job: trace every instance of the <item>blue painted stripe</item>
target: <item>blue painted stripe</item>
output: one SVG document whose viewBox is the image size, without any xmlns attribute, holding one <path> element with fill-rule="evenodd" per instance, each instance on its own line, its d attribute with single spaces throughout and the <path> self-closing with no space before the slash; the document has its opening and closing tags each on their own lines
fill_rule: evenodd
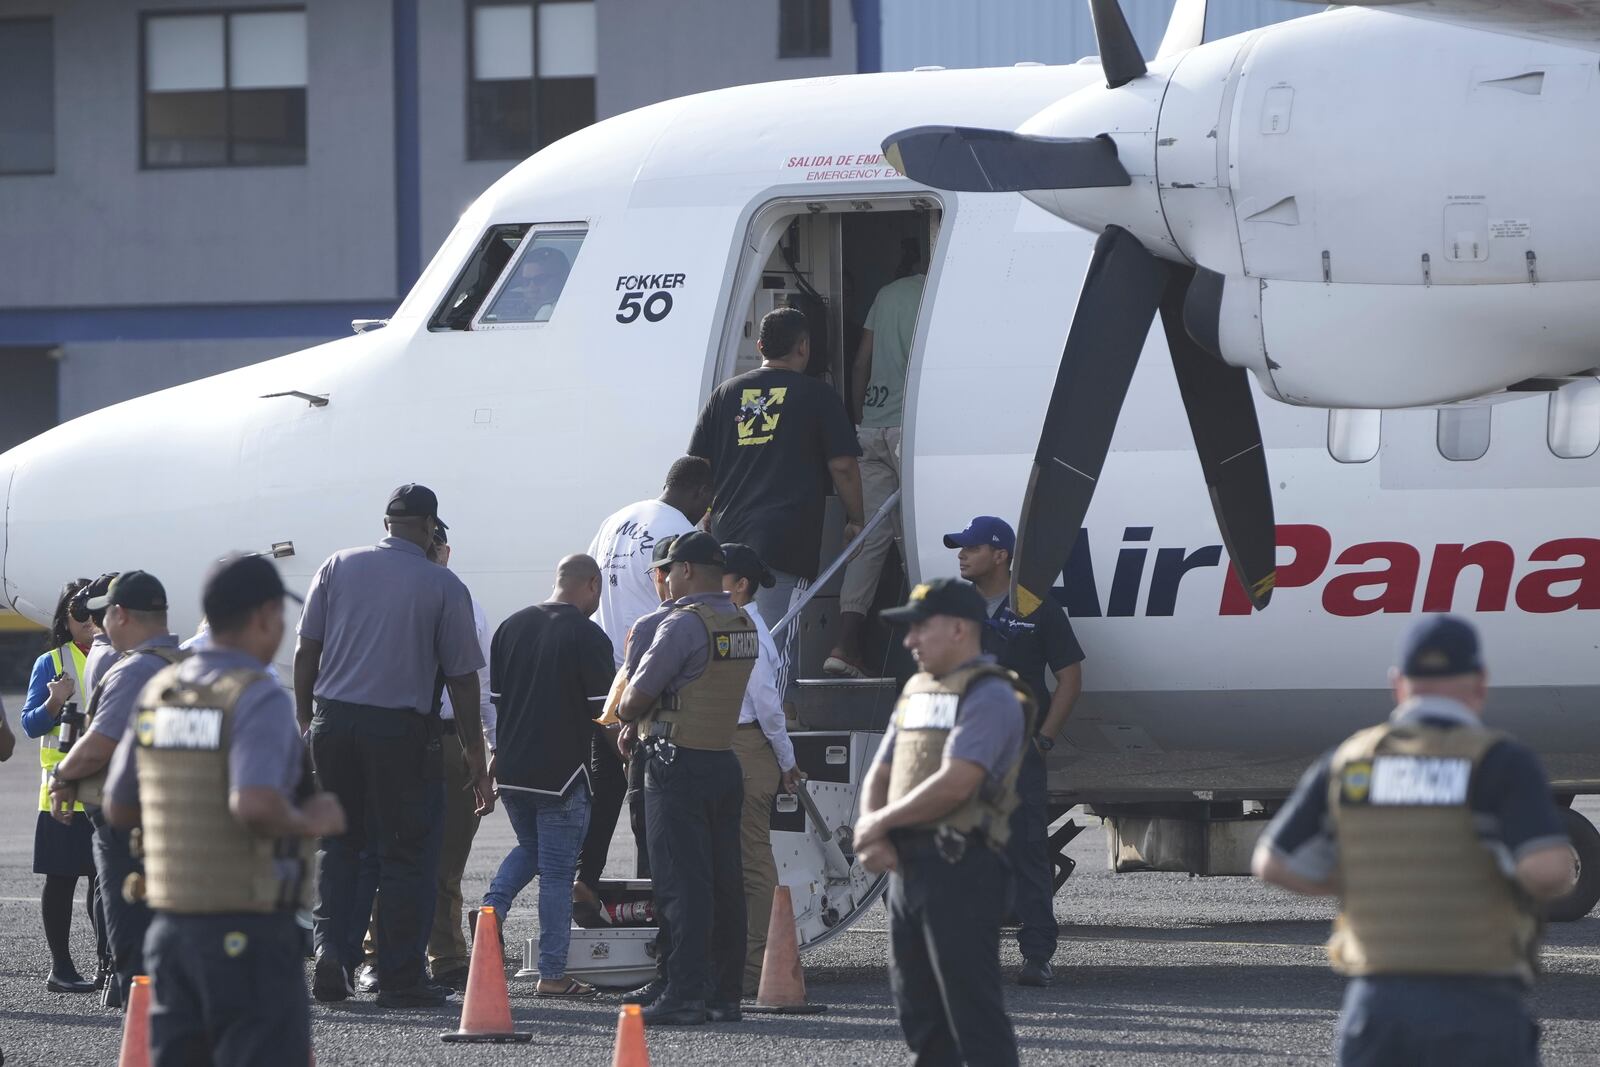
<svg viewBox="0 0 1600 1067">
<path fill-rule="evenodd" d="M 402 299 L 419 276 L 421 267 L 420 143 L 418 9 L 417 0 L 393 0 L 396 252 L 397 294 Z"/>
<path fill-rule="evenodd" d="M 51 345 L 81 342 L 126 340 L 131 341 L 250 338 L 334 338 L 350 335 L 352 318 L 386 318 L 396 309 L 394 302 L 333 302 L 325 303 L 245 304 L 0 310 L 0 345 Z"/>
<path fill-rule="evenodd" d="M 852 0 L 856 26 L 857 72 L 862 73 L 876 73 L 882 71 L 882 19 L 881 0 Z"/>
</svg>

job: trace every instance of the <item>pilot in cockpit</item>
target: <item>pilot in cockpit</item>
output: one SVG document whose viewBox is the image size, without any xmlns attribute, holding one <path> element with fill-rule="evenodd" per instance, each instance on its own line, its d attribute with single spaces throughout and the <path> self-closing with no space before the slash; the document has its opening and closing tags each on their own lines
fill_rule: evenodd
<svg viewBox="0 0 1600 1067">
<path fill-rule="evenodd" d="M 565 254 L 555 247 L 538 246 L 529 250 L 516 267 L 514 275 L 508 280 L 490 312 L 483 317 L 485 322 L 540 322 L 549 320 L 570 271 L 570 264 Z"/>
</svg>

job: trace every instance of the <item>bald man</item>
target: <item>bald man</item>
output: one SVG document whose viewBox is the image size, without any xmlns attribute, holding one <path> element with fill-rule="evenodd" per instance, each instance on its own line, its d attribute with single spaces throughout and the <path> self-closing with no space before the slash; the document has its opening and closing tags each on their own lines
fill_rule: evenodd
<svg viewBox="0 0 1600 1067">
<path fill-rule="evenodd" d="M 538 996 L 571 998 L 593 996 L 596 989 L 566 976 L 571 917 L 571 895 L 579 851 L 588 826 L 591 796 L 589 763 L 594 720 L 602 710 L 614 674 L 612 644 L 603 630 L 590 619 L 601 601 L 601 573 L 595 559 L 577 554 L 559 562 L 555 587 L 547 601 L 514 613 L 496 630 L 490 649 L 490 691 L 497 713 L 497 747 L 491 770 L 518 842 L 502 862 L 482 903 L 495 909 L 502 933 L 513 901 L 535 876 L 540 877 Z"/>
</svg>

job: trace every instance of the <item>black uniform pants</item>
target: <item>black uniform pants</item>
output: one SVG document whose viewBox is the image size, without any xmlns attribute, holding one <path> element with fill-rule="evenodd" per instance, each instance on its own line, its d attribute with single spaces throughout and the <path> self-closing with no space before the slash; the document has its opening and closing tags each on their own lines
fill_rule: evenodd
<svg viewBox="0 0 1600 1067">
<path fill-rule="evenodd" d="M 147 973 L 143 950 L 146 933 L 151 921 L 151 910 L 142 902 L 130 902 L 125 895 L 125 884 L 130 874 L 143 874 L 143 864 L 131 855 L 129 831 L 115 829 L 106 823 L 101 812 L 97 810 L 90 816 L 94 827 L 93 848 L 102 913 L 108 943 L 124 1001 L 133 976 Z"/>
<path fill-rule="evenodd" d="M 157 913 L 147 935 L 145 954 L 151 966 L 152 996 L 149 1025 L 153 1067 L 273 1067 L 308 1064 L 311 1050 L 311 1024 L 304 969 L 303 934 L 291 913 L 267 914 L 174 915 Z"/>
<path fill-rule="evenodd" d="M 1515 979 L 1465 976 L 1391 976 L 1352 979 L 1348 985 L 1338 1028 L 1338 1062 L 1343 1067 L 1538 1067 L 1539 1028 L 1529 1013 L 1523 988 Z"/>
<path fill-rule="evenodd" d="M 666 969 L 668 985 L 664 995 L 678 1001 L 738 1002 L 741 996 L 746 942 L 746 923 L 740 833 L 743 787 L 742 769 L 732 751 L 712 752 L 678 748 L 670 764 L 655 754 L 647 761 L 645 793 L 650 858 L 656 906 L 663 916 L 671 944 Z"/>
<path fill-rule="evenodd" d="M 1025 745 L 1016 785 L 1020 803 L 1011 815 L 1007 854 L 1012 873 L 1014 889 L 1012 911 L 1018 921 L 1017 943 L 1023 958 L 1049 961 L 1057 949 L 1058 927 L 1053 910 L 1054 874 L 1050 853 L 1047 809 L 1048 799 L 1046 766 L 1043 754 L 1030 742 Z"/>
<path fill-rule="evenodd" d="M 596 887 L 603 872 L 611 843 L 629 785 L 628 774 L 617 751 L 615 732 L 597 724 L 591 746 L 590 772 L 591 798 L 589 827 L 580 851 L 577 879 L 592 888 Z"/>
<path fill-rule="evenodd" d="M 431 831 L 442 810 L 437 802 L 443 777 L 442 751 L 438 736 L 430 730 L 431 718 L 409 711 L 319 700 L 311 727 L 311 753 L 320 785 L 337 796 L 347 816 L 347 833 L 320 839 L 315 941 L 318 954 L 330 953 L 348 968 L 361 961 L 348 947 L 359 944 L 371 914 L 371 901 L 359 888 L 363 852 L 370 848 L 377 858 L 380 905 L 375 911 L 379 982 L 387 990 L 407 989 L 424 981 L 426 931 L 431 927 L 435 871 L 426 864 Z"/>
<path fill-rule="evenodd" d="M 887 900 L 890 918 L 890 978 L 901 1026 L 918 1067 L 941 1067 L 959 1065 L 1014 1067 L 1019 1061 L 1013 1029 L 1005 1009 L 998 948 L 1008 876 L 1004 858 L 984 846 L 972 844 L 956 864 L 945 861 L 924 834 L 920 841 L 897 841 L 898 869 L 891 877 Z"/>
</svg>

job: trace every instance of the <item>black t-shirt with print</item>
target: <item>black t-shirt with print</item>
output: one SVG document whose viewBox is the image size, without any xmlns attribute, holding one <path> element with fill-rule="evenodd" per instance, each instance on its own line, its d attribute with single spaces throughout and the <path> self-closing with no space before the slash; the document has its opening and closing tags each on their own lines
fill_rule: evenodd
<svg viewBox="0 0 1600 1067">
<path fill-rule="evenodd" d="M 827 464 L 832 458 L 861 455 L 854 427 L 839 395 L 821 381 L 787 369 L 760 368 L 723 382 L 708 399 L 694 430 L 687 452 L 710 462 L 715 483 L 711 529 L 720 541 L 750 544 L 769 567 L 808 579 L 817 576 L 825 498 L 831 482 Z"/>
</svg>

